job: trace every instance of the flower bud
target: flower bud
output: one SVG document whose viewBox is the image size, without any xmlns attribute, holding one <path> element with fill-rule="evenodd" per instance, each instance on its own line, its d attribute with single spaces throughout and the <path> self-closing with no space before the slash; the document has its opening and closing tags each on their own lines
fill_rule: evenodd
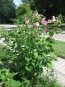
<svg viewBox="0 0 65 87">
<path fill-rule="evenodd" d="M 46 34 L 48 32 L 48 28 L 46 28 L 45 30 Z"/>
<path fill-rule="evenodd" d="M 39 22 L 37 22 L 34 24 L 34 28 L 38 28 L 39 26 Z"/>
<path fill-rule="evenodd" d="M 55 22 L 56 21 L 55 16 L 52 16 L 52 22 Z"/>
<path fill-rule="evenodd" d="M 47 25 L 48 23 L 46 20 L 46 18 L 43 18 L 41 23 L 44 25 Z"/>
<path fill-rule="evenodd" d="M 28 19 L 26 19 L 25 24 L 29 24 L 30 20 Z"/>
</svg>

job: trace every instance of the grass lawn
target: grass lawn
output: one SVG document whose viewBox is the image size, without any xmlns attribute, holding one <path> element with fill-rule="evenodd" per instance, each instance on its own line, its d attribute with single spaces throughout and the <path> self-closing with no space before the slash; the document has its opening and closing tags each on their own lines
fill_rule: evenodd
<svg viewBox="0 0 65 87">
<path fill-rule="evenodd" d="M 0 26 L 0 35 L 8 33 L 7 32 L 7 31 L 3 29 L 5 28 Z"/>
<path fill-rule="evenodd" d="M 61 57 L 64 58 L 65 58 L 65 42 L 58 41 L 54 41 L 53 45 L 52 46 L 56 55 Z"/>
</svg>

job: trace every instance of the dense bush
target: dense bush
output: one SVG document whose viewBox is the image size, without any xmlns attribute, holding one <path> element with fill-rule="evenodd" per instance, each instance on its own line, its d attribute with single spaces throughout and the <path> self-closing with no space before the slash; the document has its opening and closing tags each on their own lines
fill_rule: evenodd
<svg viewBox="0 0 65 87">
<path fill-rule="evenodd" d="M 5 40 L 4 41 L 6 44 L 6 46 L 4 46 L 4 49 L 6 49 L 6 54 L 10 55 L 6 58 L 8 58 L 8 65 L 7 63 L 5 64 L 9 66 L 6 66 L 7 69 L 11 69 L 8 71 L 4 72 L 4 76 L 2 71 L 1 71 L 0 77 L 1 77 L 1 82 L 2 86 L 4 83 L 5 87 L 6 87 L 10 85 L 11 83 L 11 86 L 9 87 L 12 87 L 12 83 L 10 82 L 9 84 L 9 82 L 11 79 L 15 84 L 17 79 L 19 86 L 17 87 L 36 87 L 36 86 L 38 82 L 42 77 L 41 74 L 42 74 L 44 70 L 43 71 L 43 66 L 46 67 L 47 67 L 51 68 L 52 66 L 52 59 L 53 61 L 55 57 L 54 54 L 52 47 L 53 40 L 52 37 L 54 33 L 51 29 L 51 31 L 48 30 L 48 25 L 47 27 L 48 22 L 47 22 L 46 18 L 43 18 L 41 21 L 41 17 L 38 13 L 30 17 L 27 17 L 24 23 L 24 25 L 23 23 L 21 27 L 19 24 L 17 28 L 10 31 L 5 35 L 4 36 Z M 9 81 L 9 76 L 9 75 L 8 76 L 8 78 L 6 80 L 2 79 L 1 75 L 2 77 L 2 74 L 4 79 L 5 77 L 5 75 L 9 74 L 10 74 L 10 72 L 13 76 L 12 77 L 11 76 Z M 5 66 L 4 65 L 4 64 L 1 58 L 1 65 Z M 54 20 L 51 21 L 53 22 L 55 21 L 55 17 Z M 13 74 L 13 72 L 15 72 L 14 76 Z M 57 23 L 56 24 L 57 26 Z"/>
</svg>

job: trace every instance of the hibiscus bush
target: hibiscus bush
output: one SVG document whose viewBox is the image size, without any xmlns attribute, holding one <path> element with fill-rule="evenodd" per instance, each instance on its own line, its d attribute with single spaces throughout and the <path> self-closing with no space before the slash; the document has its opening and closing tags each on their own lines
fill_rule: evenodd
<svg viewBox="0 0 65 87">
<path fill-rule="evenodd" d="M 4 46 L 4 49 L 6 49 L 6 54 L 10 55 L 6 58 L 8 58 L 8 66 L 5 68 L 9 68 L 11 73 L 15 72 L 16 74 L 11 78 L 18 81 L 20 81 L 20 83 L 18 87 L 36 87 L 37 84 L 40 79 L 43 78 L 42 75 L 43 72 L 44 74 L 44 70 L 43 67 L 47 67 L 51 68 L 52 66 L 52 60 L 56 59 L 55 58 L 55 57 L 52 47 L 53 40 L 52 37 L 54 33 L 53 31 L 49 31 L 48 26 L 47 27 L 48 22 L 45 17 L 42 20 L 42 16 L 38 14 L 36 14 L 32 16 L 30 17 L 32 18 L 28 17 L 24 19 L 24 24 L 20 25 L 17 26 L 17 28 L 10 31 L 5 35 L 4 36 L 5 40 L 4 41 L 6 44 L 6 46 Z M 6 85 L 6 83 L 4 84 Z M 8 86 L 4 86 L 6 87 Z M 12 87 L 11 85 L 10 87 Z M 2 79 L 1 80 L 2 82 Z"/>
</svg>

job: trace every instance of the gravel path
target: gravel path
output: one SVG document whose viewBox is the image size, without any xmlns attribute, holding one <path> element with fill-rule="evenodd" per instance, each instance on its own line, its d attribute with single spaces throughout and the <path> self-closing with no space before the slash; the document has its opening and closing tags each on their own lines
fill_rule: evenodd
<svg viewBox="0 0 65 87">
<path fill-rule="evenodd" d="M 58 82 L 62 84 L 62 87 L 65 87 L 65 59 L 59 57 L 56 59 L 58 60 L 53 62 L 54 66 L 53 69 L 54 67 L 54 72 L 58 81 Z M 54 34 L 53 39 L 65 42 L 65 31 L 60 32 L 62 33 Z"/>
<path fill-rule="evenodd" d="M 62 87 L 65 87 L 65 59 L 63 59 L 59 57 L 56 59 L 58 60 L 53 62 L 54 66 L 53 65 L 54 73 L 59 83 L 62 84 Z"/>
<path fill-rule="evenodd" d="M 17 27 L 17 25 L 13 24 L 15 25 L 7 24 L 0 24 L 1 27 L 6 27 L 4 28 L 13 27 Z"/>
<path fill-rule="evenodd" d="M 54 34 L 53 39 L 65 42 L 65 31 L 60 32 L 62 33 Z"/>
</svg>

